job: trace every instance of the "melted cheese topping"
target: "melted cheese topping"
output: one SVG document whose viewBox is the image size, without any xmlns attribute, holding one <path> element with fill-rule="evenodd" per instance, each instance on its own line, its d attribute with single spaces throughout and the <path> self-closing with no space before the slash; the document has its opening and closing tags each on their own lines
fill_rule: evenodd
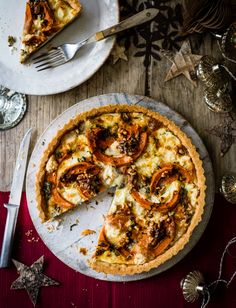
<svg viewBox="0 0 236 308">
<path fill-rule="evenodd" d="M 136 160 L 135 165 L 137 167 L 139 175 L 140 174 L 149 177 L 151 176 L 160 164 L 161 160 L 159 156 L 158 156 L 156 143 L 153 137 L 151 136 L 149 136 L 148 140 L 148 144 L 146 148 L 146 151 Z"/>
<path fill-rule="evenodd" d="M 66 134 L 66 135 L 62 137 L 61 142 L 61 144 L 65 145 L 69 145 L 77 142 L 82 142 L 82 144 L 87 144 L 87 141 L 85 136 L 84 135 L 80 135 L 77 140 L 77 135 L 76 131 L 70 131 L 70 132 Z"/>
<path fill-rule="evenodd" d="M 50 6 L 54 13 L 54 17 L 56 20 L 58 26 L 61 27 L 71 22 L 78 14 L 78 13 L 81 9 L 81 7 L 78 1 L 79 0 L 71 0 L 67 1 L 63 0 L 48 0 Z"/>
<path fill-rule="evenodd" d="M 120 156 L 121 154 L 119 150 L 118 151 L 118 147 L 119 143 L 116 141 L 114 142 L 106 149 L 105 154 L 109 156 Z"/>
<path fill-rule="evenodd" d="M 117 209 L 117 205 L 122 205 L 126 204 L 127 198 L 128 195 L 129 197 L 129 188 L 127 187 L 126 187 L 119 189 L 117 187 L 113 201 L 109 210 L 109 214 L 111 214 L 115 213 Z"/>
<path fill-rule="evenodd" d="M 124 232 L 120 229 L 119 229 L 108 223 L 105 224 L 105 229 L 106 237 L 109 241 L 109 242 L 117 247 L 122 247 L 123 243 L 126 242 L 127 238 L 126 232 Z"/>
<path fill-rule="evenodd" d="M 142 254 L 139 252 L 140 253 L 136 253 L 134 259 L 134 263 L 138 265 L 140 264 L 144 264 L 147 260 L 147 257 Z"/>
<path fill-rule="evenodd" d="M 151 197 L 151 201 L 157 203 L 166 203 L 170 201 L 173 197 L 173 194 L 176 192 L 180 191 L 180 189 L 181 185 L 179 181 L 175 180 L 177 181 L 173 181 L 169 186 L 168 184 L 167 188 L 166 188 L 164 193 L 159 195 L 160 196 L 152 195 Z"/>
<path fill-rule="evenodd" d="M 142 127 L 147 127 L 149 122 L 150 118 L 145 115 L 141 113 L 133 113 L 132 116 L 132 124 L 136 124 Z"/>
<path fill-rule="evenodd" d="M 161 147 L 175 149 L 176 146 L 180 146 L 181 144 L 180 140 L 170 131 L 167 129 L 163 127 L 157 130 L 154 135 L 155 135 L 156 139 L 158 139 L 159 142 Z"/>
<path fill-rule="evenodd" d="M 194 184 L 193 183 L 189 184 L 186 183 L 185 186 L 186 192 L 187 190 L 187 195 L 190 201 L 191 205 L 196 206 L 197 202 L 197 198 L 199 194 L 199 190 L 197 186 Z"/>
<path fill-rule="evenodd" d="M 77 188 L 72 185 L 74 184 L 71 184 L 68 188 L 68 185 L 65 189 L 61 189 L 60 192 L 60 193 L 64 199 L 74 204 L 75 205 L 79 205 L 86 200 L 82 198 L 79 193 Z"/>
<path fill-rule="evenodd" d="M 99 165 L 103 167 L 102 177 L 104 182 L 104 184 L 108 187 L 112 187 L 117 186 L 117 187 L 121 186 L 121 185 L 124 181 L 124 175 L 120 174 L 119 175 L 117 171 L 114 166 L 101 164 Z"/>
<path fill-rule="evenodd" d="M 54 171 L 58 168 L 58 164 L 54 155 L 51 155 L 46 165 L 46 170 L 48 173 L 52 173 Z"/>
</svg>

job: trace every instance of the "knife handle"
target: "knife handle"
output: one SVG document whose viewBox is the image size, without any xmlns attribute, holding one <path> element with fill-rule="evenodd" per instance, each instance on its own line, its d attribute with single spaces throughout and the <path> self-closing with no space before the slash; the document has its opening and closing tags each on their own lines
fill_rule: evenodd
<svg viewBox="0 0 236 308">
<path fill-rule="evenodd" d="M 154 8 L 149 8 L 151 9 L 146 9 L 130 17 L 116 25 L 113 26 L 105 30 L 96 33 L 96 40 L 98 41 L 123 31 L 142 24 L 146 22 L 150 21 L 156 17 L 159 12 L 159 10 Z"/>
<path fill-rule="evenodd" d="M 0 268 L 4 268 L 9 267 L 11 258 L 11 254 L 13 243 L 15 230 L 17 219 L 18 210 L 19 206 L 10 204 L 4 204 L 4 207 L 7 208 L 7 216 L 4 233 L 2 247 L 0 261 Z"/>
</svg>

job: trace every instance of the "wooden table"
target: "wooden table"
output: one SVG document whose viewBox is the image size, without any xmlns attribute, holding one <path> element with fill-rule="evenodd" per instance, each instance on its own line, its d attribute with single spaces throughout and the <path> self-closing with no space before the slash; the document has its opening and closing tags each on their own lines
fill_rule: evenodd
<svg viewBox="0 0 236 308">
<path fill-rule="evenodd" d="M 146 95 L 163 102 L 184 116 L 193 126 L 202 138 L 211 156 L 216 177 L 216 182 L 219 187 L 221 177 L 224 173 L 231 172 L 236 169 L 236 161 L 235 157 L 236 149 L 236 144 L 233 145 L 229 151 L 224 157 L 220 157 L 220 140 L 216 137 L 209 134 L 208 129 L 218 124 L 222 121 L 222 115 L 211 112 L 204 103 L 203 98 L 203 86 L 199 81 L 196 89 L 183 75 L 165 83 L 164 79 L 171 64 L 166 58 L 162 57 L 161 61 L 157 61 L 152 58 L 148 68 L 144 67 L 143 62 L 143 57 L 133 57 L 137 50 L 133 45 L 126 52 L 129 60 L 127 62 L 120 60 L 115 64 L 111 63 L 113 59 L 109 58 L 100 70 L 89 80 L 83 84 L 65 93 L 49 96 L 28 96 L 28 111 L 22 122 L 14 128 L 0 133 L 0 191 L 6 191 L 10 190 L 12 176 L 21 139 L 28 128 L 33 127 L 33 134 L 31 146 L 31 151 L 38 137 L 53 119 L 66 109 L 79 101 L 89 97 L 112 92 L 126 92 L 132 94 Z M 192 47 L 194 53 L 205 55 L 212 55 L 220 59 L 217 45 L 214 39 L 210 35 L 206 35 L 199 49 Z M 190 41 L 194 42 L 194 38 Z"/>
</svg>

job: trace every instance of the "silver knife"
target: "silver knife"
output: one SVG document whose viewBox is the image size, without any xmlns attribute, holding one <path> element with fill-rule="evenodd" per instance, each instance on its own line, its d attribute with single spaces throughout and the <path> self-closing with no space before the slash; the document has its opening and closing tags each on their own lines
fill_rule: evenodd
<svg viewBox="0 0 236 308">
<path fill-rule="evenodd" d="M 5 268 L 10 265 L 10 261 L 13 242 L 18 213 L 19 208 L 20 204 L 23 186 L 26 168 L 27 163 L 27 159 L 30 141 L 31 133 L 32 129 L 29 129 L 25 135 L 21 143 L 18 155 L 14 172 L 12 184 L 10 193 L 9 202 L 8 204 L 4 204 L 4 207 L 7 208 L 7 216 L 5 228 L 1 253 L 0 262 L 0 268 Z"/>
</svg>

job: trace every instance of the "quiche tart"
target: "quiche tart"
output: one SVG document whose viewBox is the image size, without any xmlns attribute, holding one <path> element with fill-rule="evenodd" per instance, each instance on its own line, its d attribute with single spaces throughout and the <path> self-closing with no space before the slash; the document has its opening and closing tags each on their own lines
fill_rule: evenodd
<svg viewBox="0 0 236 308">
<path fill-rule="evenodd" d="M 28 0 L 26 4 L 24 25 L 22 37 L 22 44 L 20 58 L 20 62 L 23 63 L 36 51 L 51 39 L 69 24 L 78 16 L 81 11 L 82 7 L 78 0 Z"/>
<path fill-rule="evenodd" d="M 175 124 L 159 114 L 138 106 L 114 105 L 99 108 L 80 114 L 73 119 L 60 130 L 49 145 L 42 159 L 36 185 L 37 200 L 41 218 L 43 222 L 49 220 L 78 206 L 85 201 L 90 200 L 103 191 L 107 190 L 111 187 L 116 187 L 115 195 L 111 206 L 104 220 L 93 256 L 90 261 L 90 266 L 97 271 L 114 274 L 129 275 L 146 271 L 158 266 L 179 252 L 188 242 L 193 231 L 200 221 L 203 213 L 205 201 L 205 179 L 201 161 L 197 152 L 190 140 Z"/>
</svg>

